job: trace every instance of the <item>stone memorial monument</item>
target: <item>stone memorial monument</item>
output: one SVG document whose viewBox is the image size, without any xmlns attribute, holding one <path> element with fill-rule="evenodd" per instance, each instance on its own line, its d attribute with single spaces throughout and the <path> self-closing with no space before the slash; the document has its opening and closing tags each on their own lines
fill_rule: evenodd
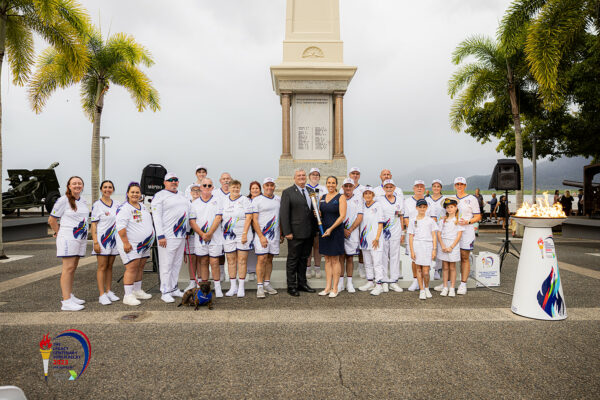
<svg viewBox="0 0 600 400">
<path fill-rule="evenodd" d="M 342 178 L 347 175 L 347 163 L 343 148 L 344 139 L 343 128 L 343 98 L 350 82 L 356 71 L 357 67 L 344 65 L 343 60 L 343 43 L 340 39 L 339 0 L 287 0 L 286 9 L 286 31 L 283 43 L 283 62 L 279 65 L 270 67 L 273 89 L 280 98 L 282 110 L 282 152 L 279 163 L 279 176 L 277 180 L 277 187 L 279 191 L 290 185 L 293 180 L 293 173 L 296 168 L 303 168 L 308 172 L 311 167 L 319 167 L 323 178 L 330 175 Z"/>
</svg>

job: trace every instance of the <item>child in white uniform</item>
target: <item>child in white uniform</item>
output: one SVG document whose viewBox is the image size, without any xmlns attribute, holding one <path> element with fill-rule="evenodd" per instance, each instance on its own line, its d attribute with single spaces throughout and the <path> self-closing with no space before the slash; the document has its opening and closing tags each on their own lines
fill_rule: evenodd
<svg viewBox="0 0 600 400">
<path fill-rule="evenodd" d="M 445 198 L 441 193 L 442 187 L 442 181 L 438 179 L 433 179 L 431 186 L 432 190 L 432 194 L 425 197 L 428 203 L 428 209 L 432 217 L 435 218 L 436 222 L 439 222 L 442 217 L 446 214 L 443 207 L 443 203 Z M 434 279 L 441 279 L 440 275 L 442 268 L 442 262 L 437 258 L 433 261 L 432 266 L 435 271 Z M 437 287 L 433 289 L 437 289 Z"/>
<path fill-rule="evenodd" d="M 383 253 L 380 239 L 383 229 L 384 220 L 382 206 L 374 200 L 374 192 L 372 186 L 365 186 L 363 193 L 364 202 L 363 217 L 359 230 L 359 238 L 360 248 L 363 253 L 367 283 L 358 289 L 364 291 L 371 290 L 371 295 L 380 295 L 383 291 Z M 375 278 L 376 284 L 372 283 Z"/>
<path fill-rule="evenodd" d="M 311 252 L 309 256 L 306 273 L 307 279 L 314 277 L 320 280 L 321 276 L 320 262 L 321 264 L 321 256 L 319 252 L 319 236 L 315 235 Z M 320 170 L 317 168 L 311 168 L 308 175 L 308 181 L 305 185 L 314 191 L 318 200 L 323 195 L 327 193 L 326 187 L 320 184 Z M 311 257 L 314 262 L 311 265 Z"/>
<path fill-rule="evenodd" d="M 444 207 L 446 211 L 447 215 L 441 218 L 438 224 L 438 229 L 437 236 L 440 249 L 437 253 L 437 259 L 443 263 L 443 287 L 440 295 L 453 297 L 455 296 L 456 266 L 456 262 L 460 261 L 460 250 L 458 246 L 463 232 L 465 230 L 464 226 L 458 224 L 457 205 L 457 200 L 452 198 L 446 198 L 444 202 Z M 449 281 L 450 287 L 447 286 Z"/>
<path fill-rule="evenodd" d="M 190 289 L 197 287 L 197 282 L 199 274 L 198 268 L 199 264 L 197 257 L 195 253 L 196 237 L 195 231 L 190 227 L 186 236 L 185 252 L 184 254 L 188 256 L 189 285 L 185 288 L 184 292 Z M 189 193 L 190 203 L 199 198 L 200 196 L 200 189 L 201 185 L 198 183 L 194 183 L 189 186 Z"/>
<path fill-rule="evenodd" d="M 399 292 L 404 291 L 397 283 L 400 277 L 400 249 L 403 226 L 402 221 L 402 201 L 395 192 L 396 187 L 392 179 L 388 179 L 383 182 L 383 186 L 385 191 L 384 195 L 377 198 L 378 203 L 380 203 L 382 208 L 384 217 L 383 238 L 383 271 L 384 279 L 383 288 L 384 292 L 388 292 L 388 287 L 394 291 Z"/>
<path fill-rule="evenodd" d="M 343 182 L 342 187 L 347 204 L 346 217 L 344 221 L 344 243 L 345 255 L 342 263 L 342 267 L 340 279 L 338 286 L 338 292 L 343 291 L 345 287 L 349 293 L 354 293 L 355 291 L 352 281 L 353 269 L 353 257 L 359 254 L 359 230 L 363 217 L 364 202 L 362 196 L 354 193 L 354 181 L 347 177 Z M 346 284 L 344 287 L 344 271 L 346 274 Z"/>
<path fill-rule="evenodd" d="M 429 270 L 432 262 L 435 258 L 436 252 L 436 236 L 437 226 L 435 221 L 426 214 L 428 206 L 426 199 L 419 199 L 416 204 L 418 213 L 416 217 L 410 217 L 407 230 L 409 235 L 409 242 L 411 257 L 417 268 L 417 276 L 420 292 L 419 298 L 423 300 L 433 297 L 429 290 Z"/>
</svg>

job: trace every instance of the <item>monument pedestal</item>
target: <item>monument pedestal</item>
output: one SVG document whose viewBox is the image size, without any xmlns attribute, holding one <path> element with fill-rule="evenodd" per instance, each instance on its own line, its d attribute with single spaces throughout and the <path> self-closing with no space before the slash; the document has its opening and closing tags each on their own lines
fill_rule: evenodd
<svg viewBox="0 0 600 400">
<path fill-rule="evenodd" d="M 279 175 L 276 181 L 277 192 L 279 193 L 293 184 L 294 171 L 298 168 L 303 168 L 308 175 L 311 168 L 317 168 L 321 171 L 322 183 L 324 186 L 325 182 L 325 178 L 329 176 L 336 176 L 338 179 L 338 186 L 340 186 L 342 181 L 347 175 L 347 161 L 345 157 L 328 160 L 303 160 L 287 158 L 288 159 L 280 158 L 279 163 Z"/>
</svg>

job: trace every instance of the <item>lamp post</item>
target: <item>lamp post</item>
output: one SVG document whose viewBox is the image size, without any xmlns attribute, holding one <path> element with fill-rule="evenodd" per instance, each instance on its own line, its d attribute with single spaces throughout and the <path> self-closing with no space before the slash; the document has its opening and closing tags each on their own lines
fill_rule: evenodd
<svg viewBox="0 0 600 400">
<path fill-rule="evenodd" d="M 105 179 L 105 156 L 106 152 L 105 147 L 105 139 L 109 139 L 111 137 L 107 136 L 100 136 L 100 138 L 102 141 L 102 181 L 106 180 Z"/>
</svg>

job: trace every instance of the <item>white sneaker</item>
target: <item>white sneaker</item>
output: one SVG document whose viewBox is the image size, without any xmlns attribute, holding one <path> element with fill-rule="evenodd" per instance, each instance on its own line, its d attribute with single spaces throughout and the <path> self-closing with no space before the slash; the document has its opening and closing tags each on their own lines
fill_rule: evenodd
<svg viewBox="0 0 600 400">
<path fill-rule="evenodd" d="M 272 287 L 270 283 L 268 285 L 264 286 L 264 291 L 266 291 L 266 293 L 270 295 L 274 295 L 278 294 L 277 290 L 276 290 Z"/>
<path fill-rule="evenodd" d="M 467 293 L 467 289 L 466 285 L 461 284 L 458 289 L 457 292 L 458 295 L 466 295 Z"/>
<path fill-rule="evenodd" d="M 112 304 L 112 303 L 107 294 L 107 293 L 102 294 L 104 295 L 99 296 L 99 303 L 102 305 L 108 305 Z"/>
<path fill-rule="evenodd" d="M 222 289 L 219 287 L 214 289 L 215 291 L 215 297 L 220 298 L 224 297 L 223 296 Z"/>
<path fill-rule="evenodd" d="M 444 289 L 444 287 L 443 283 L 441 284 L 440 284 L 434 287 L 434 290 L 440 292 Z"/>
<path fill-rule="evenodd" d="M 186 288 L 185 288 L 184 292 L 189 291 L 187 290 L 193 289 L 197 287 L 195 282 L 190 281 L 190 282 Z"/>
<path fill-rule="evenodd" d="M 419 284 L 417 280 L 418 279 L 413 279 L 413 282 L 408 289 L 408 291 L 412 291 L 411 292 L 415 291 L 419 289 Z"/>
<path fill-rule="evenodd" d="M 377 284 L 374 289 L 369 293 L 372 295 L 377 296 L 384 292 L 382 285 L 383 284 Z"/>
<path fill-rule="evenodd" d="M 162 300 L 167 303 L 171 303 L 175 302 L 174 298 L 168 293 L 164 293 L 166 294 L 162 294 L 161 299 Z M 126 295 L 125 297 L 127 297 Z"/>
<path fill-rule="evenodd" d="M 455 289 L 454 288 L 450 288 L 448 293 L 448 297 L 455 297 L 456 295 L 455 293 Z"/>
<path fill-rule="evenodd" d="M 393 283 L 389 285 L 389 289 L 394 291 L 395 292 L 403 292 L 403 288 L 401 287 L 396 283 Z"/>
<path fill-rule="evenodd" d="M 338 285 L 338 293 L 344 291 L 345 289 L 344 285 L 344 281 L 343 278 L 340 278 Z"/>
<path fill-rule="evenodd" d="M 356 291 L 352 283 L 348 283 L 347 288 L 348 293 L 355 293 Z"/>
<path fill-rule="evenodd" d="M 237 289 L 238 291 L 237 285 L 232 284 L 230 288 L 225 294 L 226 297 L 231 297 L 237 294 Z"/>
<path fill-rule="evenodd" d="M 85 300 L 75 297 L 72 293 L 71 296 L 70 300 L 74 303 L 80 305 L 81 305 L 85 304 Z"/>
<path fill-rule="evenodd" d="M 364 279 L 366 276 L 364 265 L 365 264 L 361 265 L 359 263 L 359 276 Z"/>
<path fill-rule="evenodd" d="M 77 311 L 81 310 L 85 308 L 83 305 L 79 304 L 73 302 L 71 298 L 70 299 L 62 301 L 61 310 L 64 311 Z"/>
<path fill-rule="evenodd" d="M 435 270 L 434 276 L 434 280 L 438 280 L 442 279 L 439 273 L 439 270 Z"/>
<path fill-rule="evenodd" d="M 383 283 L 382 285 L 382 289 L 384 293 L 388 293 L 389 291 L 389 287 L 388 283 Z"/>
<path fill-rule="evenodd" d="M 183 297 L 183 292 L 181 290 L 177 289 L 175 290 L 174 291 L 170 293 L 172 297 Z"/>
<path fill-rule="evenodd" d="M 111 301 L 111 302 L 115 302 L 120 300 L 121 299 L 117 296 L 116 296 L 114 292 L 110 291 L 109 291 L 106 293 L 108 297 Z"/>
<path fill-rule="evenodd" d="M 427 298 L 432 298 L 432 295 L 428 287 L 427 289 L 426 287 L 425 292 Z"/>
<path fill-rule="evenodd" d="M 152 298 L 152 295 L 140 289 L 141 290 L 135 291 L 132 293 L 136 299 L 144 299 L 144 300 Z"/>
<path fill-rule="evenodd" d="M 447 296 L 449 291 L 447 287 L 444 287 L 441 292 L 440 295 L 441 296 L 445 296 L 443 297 Z"/>
<path fill-rule="evenodd" d="M 265 292 L 263 287 L 258 287 L 257 290 L 257 298 L 265 298 Z"/>
<path fill-rule="evenodd" d="M 361 291 L 367 291 L 372 290 L 375 286 L 372 281 L 367 281 L 367 283 L 363 285 L 358 288 Z"/>
<path fill-rule="evenodd" d="M 321 277 L 321 270 L 322 269 L 318 268 L 317 267 L 316 272 L 313 276 L 318 279 L 322 278 Z"/>
<path fill-rule="evenodd" d="M 237 296 L 238 298 L 242 298 L 245 297 L 245 288 L 243 286 L 239 286 L 237 290 Z"/>
<path fill-rule="evenodd" d="M 427 296 L 426 295 L 425 290 L 420 290 L 419 299 L 422 300 L 426 300 Z"/>
<path fill-rule="evenodd" d="M 132 306 L 136 306 L 141 304 L 141 302 L 136 298 L 135 294 L 131 294 L 129 295 L 125 295 L 123 299 L 123 304 L 129 305 Z M 171 302 L 174 302 L 174 300 L 171 296 Z"/>
</svg>

